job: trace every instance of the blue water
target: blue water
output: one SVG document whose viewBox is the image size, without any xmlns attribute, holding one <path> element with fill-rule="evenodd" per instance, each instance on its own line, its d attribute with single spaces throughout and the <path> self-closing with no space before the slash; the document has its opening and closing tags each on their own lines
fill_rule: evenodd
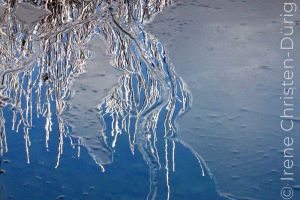
<svg viewBox="0 0 300 200">
<path fill-rule="evenodd" d="M 4 185 L 4 198 L 12 196 L 16 199 L 54 199 L 63 195 L 67 199 L 145 199 L 149 191 L 149 168 L 143 159 L 141 154 L 136 153 L 133 157 L 128 146 L 126 136 L 122 135 L 114 154 L 114 162 L 105 168 L 105 172 L 101 172 L 101 170 L 90 157 L 86 150 L 82 150 L 80 158 L 77 158 L 77 151 L 70 147 L 68 139 L 65 139 L 65 146 L 60 166 L 55 170 L 57 150 L 57 142 L 58 135 L 54 133 L 50 141 L 49 152 L 45 150 L 44 146 L 43 130 L 43 120 L 35 119 L 37 123 L 31 134 L 31 140 L 32 144 L 30 148 L 30 164 L 26 164 L 26 157 L 24 150 L 23 136 L 20 134 L 11 134 L 8 138 L 8 146 L 12 147 L 3 159 L 9 159 L 10 163 L 1 165 L 6 171 L 2 178 Z M 201 170 L 197 161 L 190 151 L 181 145 L 176 145 L 176 172 L 170 172 L 170 198 L 187 199 L 223 199 L 217 194 L 214 183 L 208 176 L 201 176 Z M 160 199 L 166 199 L 167 189 L 165 173 L 167 171 L 162 167 L 158 177 L 158 184 L 159 188 L 157 198 Z M 53 129 L 58 128 L 55 124 Z"/>
<path fill-rule="evenodd" d="M 40 200 L 65 199 L 115 200 L 166 199 L 209 200 L 241 199 L 279 199 L 282 183 L 279 179 L 282 174 L 282 137 L 279 125 L 282 103 L 279 97 L 281 93 L 282 69 L 278 67 L 283 55 L 273 45 L 281 39 L 276 31 L 281 27 L 276 16 L 281 11 L 280 5 L 270 1 L 206 1 L 202 0 L 182 1 L 137 1 L 126 1 L 79 3 L 45 4 L 41 2 L 8 4 L 1 2 L 1 20 L 0 41 L 1 45 L 0 132 L 0 199 Z M 299 194 L 298 165 L 299 158 L 296 154 L 294 172 L 295 200 Z M 295 129 L 291 133 L 295 135 L 295 151 L 299 144 L 296 132 L 299 128 L 299 111 L 295 109 Z M 241 18 L 237 18 L 231 10 L 242 10 Z M 299 46 L 297 42 L 294 53 L 298 53 Z M 295 95 L 295 106 L 299 100 L 299 96 Z M 151 21 L 145 30 L 145 23 Z M 300 83 L 295 79 L 295 87 Z M 266 7 L 272 7 L 266 13 Z M 300 74 L 295 69 L 295 76 Z"/>
<path fill-rule="evenodd" d="M 170 3 L 155 4 L 139 1 L 141 8 L 133 8 L 131 4 L 110 4 L 101 1 L 79 6 L 75 4 L 65 4 L 63 9 L 58 5 L 38 3 L 34 4 L 3 4 L 3 17 L 2 44 L 7 47 L 2 60 L 6 67 L 2 69 L 1 112 L 3 112 L 1 131 L 1 198 L 10 199 L 156 199 L 228 199 L 218 192 L 213 177 L 202 158 L 189 145 L 178 139 L 176 121 L 177 117 L 189 110 L 191 102 L 191 95 L 184 82 L 174 71 L 163 44 L 153 36 L 143 30 L 143 22 Z M 97 113 L 96 118 L 101 127 L 96 133 L 90 132 L 88 128 L 94 125 L 77 114 L 65 118 L 64 113 L 72 108 L 72 100 L 76 93 L 72 86 L 86 71 L 85 66 L 89 59 L 97 57 L 97 52 L 91 52 L 87 47 L 91 38 L 105 41 L 108 45 L 108 53 L 112 55 L 112 66 L 123 72 L 117 82 L 107 93 L 101 103 L 83 112 Z M 79 125 L 71 122 L 75 119 L 85 126 L 87 131 L 75 129 Z M 27 15 L 25 11 L 31 11 L 40 16 Z M 127 8 L 131 16 L 122 8 Z"/>
</svg>

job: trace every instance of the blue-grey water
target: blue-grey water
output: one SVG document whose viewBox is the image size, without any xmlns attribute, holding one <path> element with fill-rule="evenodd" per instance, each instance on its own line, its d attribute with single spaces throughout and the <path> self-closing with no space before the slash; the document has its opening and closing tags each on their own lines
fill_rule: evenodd
<svg viewBox="0 0 300 200">
<path fill-rule="evenodd" d="M 282 65 L 282 53 L 279 48 L 281 20 L 279 16 L 282 10 L 280 1 L 206 1 L 202 0 L 186 1 L 100 1 L 53 1 L 3 2 L 1 8 L 0 50 L 1 56 L 1 104 L 0 145 L 1 149 L 0 178 L 0 199 L 79 199 L 102 200 L 177 199 L 200 200 L 250 199 L 280 199 L 282 168 L 283 133 L 280 129 Z M 299 196 L 299 157 L 296 153 L 300 138 L 296 133 L 299 128 L 299 95 L 295 95 L 295 127 L 291 133 L 295 140 L 294 193 L 294 200 Z M 300 44 L 296 42 L 293 55 L 299 54 Z M 295 67 L 295 78 L 300 76 L 299 70 Z M 300 80 L 295 79 L 295 92 Z M 295 32 L 299 31 L 299 26 L 295 25 Z"/>
</svg>

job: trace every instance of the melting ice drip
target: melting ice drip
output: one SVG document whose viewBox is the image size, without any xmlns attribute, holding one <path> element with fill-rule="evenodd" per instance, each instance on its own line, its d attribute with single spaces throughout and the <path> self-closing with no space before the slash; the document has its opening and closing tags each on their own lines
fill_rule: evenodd
<svg viewBox="0 0 300 200">
<path fill-rule="evenodd" d="M 57 162 L 58 167 L 63 149 L 63 137 L 70 137 L 72 146 L 84 146 L 97 163 L 104 171 L 104 165 L 113 161 L 112 155 L 118 143 L 118 137 L 122 134 L 127 134 L 130 147 L 133 154 L 137 148 L 150 168 L 150 191 L 148 195 L 148 199 L 154 199 L 157 192 L 157 171 L 163 167 L 161 160 L 164 159 L 165 176 L 168 189 L 167 200 L 170 194 L 169 181 L 169 170 L 175 171 L 175 146 L 178 142 L 189 148 L 189 146 L 176 138 L 176 118 L 188 110 L 191 102 L 191 98 L 186 86 L 170 64 L 165 48 L 155 37 L 144 31 L 143 24 L 164 7 L 172 3 L 168 0 L 164 0 L 102 1 L 69 1 L 65 0 L 57 1 L 49 0 L 45 1 L 29 1 L 33 4 L 18 3 L 14 1 L 9 1 L 3 4 L 0 32 L 1 75 L 2 87 L 0 91 L 0 143 L 1 155 L 8 150 L 6 141 L 5 124 L 5 119 L 3 115 L 3 108 L 9 105 L 13 113 L 13 130 L 23 129 L 24 138 L 28 163 L 30 162 L 29 150 L 30 146 L 30 129 L 33 125 L 33 112 L 46 118 L 45 129 L 45 144 L 48 149 L 49 136 L 52 130 L 53 119 L 55 115 L 59 126 L 59 142 Z M 109 51 L 113 58 L 113 66 L 124 71 L 118 83 L 98 107 L 100 116 L 105 128 L 99 136 L 99 142 L 102 147 L 102 153 L 97 152 L 86 141 L 83 134 L 78 136 L 73 136 L 69 123 L 61 116 L 68 107 L 68 101 L 73 95 L 71 88 L 72 83 L 85 69 L 85 65 L 89 55 L 86 45 L 94 34 L 100 35 L 109 45 Z M 21 18 L 18 13 L 18 9 L 34 9 L 48 12 L 41 12 L 39 20 L 30 24 L 20 22 Z M 198 160 L 204 176 L 205 170 L 201 165 L 201 158 L 191 149 Z M 157 144 L 163 141 L 163 157 Z M 36 97 L 36 105 L 32 104 Z"/>
</svg>

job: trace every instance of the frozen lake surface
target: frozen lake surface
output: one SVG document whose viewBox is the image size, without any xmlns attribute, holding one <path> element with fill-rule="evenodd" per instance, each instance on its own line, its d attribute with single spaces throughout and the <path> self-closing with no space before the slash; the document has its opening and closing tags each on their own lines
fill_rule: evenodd
<svg viewBox="0 0 300 200">
<path fill-rule="evenodd" d="M 220 1 L 216 0 L 210 1 L 199 0 L 193 1 L 178 1 L 171 9 L 167 9 L 156 17 L 152 23 L 147 26 L 148 30 L 165 43 L 176 70 L 187 84 L 193 96 L 193 105 L 191 110 L 185 115 L 179 119 L 180 132 L 179 137 L 190 144 L 206 161 L 216 180 L 218 188 L 223 192 L 232 194 L 236 197 L 246 197 L 250 199 L 275 199 L 280 197 L 281 183 L 280 179 L 283 173 L 283 134 L 280 128 L 280 117 L 283 107 L 283 101 L 279 98 L 282 94 L 283 68 L 283 54 L 280 48 L 282 19 L 278 16 L 283 13 L 281 1 Z M 292 132 L 295 142 L 295 148 L 299 147 L 299 136 L 295 130 L 299 130 L 299 121 L 295 120 L 295 128 Z M 295 174 L 295 185 L 299 184 L 299 164 L 294 164 L 297 166 L 293 170 Z M 293 53 L 294 57 L 299 54 L 300 44 L 295 42 Z M 299 95 L 295 95 L 295 105 L 299 104 Z M 294 31 L 299 33 L 300 26 L 295 24 Z M 297 78 L 294 83 L 296 89 L 300 83 Z M 300 113 L 297 108 L 294 115 L 299 117 Z M 299 70 L 295 70 L 295 76 L 299 78 Z M 299 66 L 299 60 L 295 59 L 295 66 Z M 298 13 L 295 17 L 296 22 L 300 17 Z M 294 160 L 299 163 L 299 155 Z M 300 37 L 296 33 L 296 40 Z"/>
<path fill-rule="evenodd" d="M 64 3 L 22 3 L 14 5 L 3 4 L 0 11 L 1 15 L 0 39 L 1 43 L 1 74 L 2 82 L 0 94 L 1 106 L 0 143 L 1 150 L 0 175 L 0 199 L 50 199 L 126 200 L 155 199 L 221 200 L 232 199 L 279 199 L 282 185 L 281 179 L 283 172 L 283 134 L 280 128 L 280 116 L 283 108 L 282 93 L 283 55 L 280 49 L 280 36 L 282 5 L 281 1 L 235 0 L 176 0 L 170 5 L 171 1 L 137 1 L 117 1 L 113 3 L 102 1 Z M 290 134 L 294 136 L 295 150 L 299 146 L 300 138 L 296 133 L 299 128 L 300 110 L 294 109 L 294 129 Z M 295 197 L 299 196 L 299 155 L 294 158 Z M 295 43 L 293 56 L 299 55 L 300 43 Z M 299 105 L 300 95 L 295 95 L 294 103 Z M 299 23 L 295 23 L 294 32 L 300 32 Z M 300 77 L 300 70 L 294 70 L 294 77 Z M 300 83 L 295 79 L 295 92 Z M 300 21 L 299 13 L 294 20 Z M 299 64 L 299 60 L 295 60 L 295 66 Z"/>
</svg>

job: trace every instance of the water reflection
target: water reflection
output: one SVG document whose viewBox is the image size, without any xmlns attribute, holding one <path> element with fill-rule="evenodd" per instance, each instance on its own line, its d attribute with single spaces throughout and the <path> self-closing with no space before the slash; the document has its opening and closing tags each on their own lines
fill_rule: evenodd
<svg viewBox="0 0 300 200">
<path fill-rule="evenodd" d="M 210 173 L 199 155 L 186 144 L 177 138 L 176 118 L 188 110 L 191 103 L 191 97 L 186 85 L 175 72 L 167 56 L 166 50 L 159 40 L 143 30 L 143 23 L 172 2 L 169 1 L 74 1 L 54 1 L 50 0 L 18 3 L 14 1 L 3 2 L 1 10 L 1 82 L 0 141 L 1 155 L 8 151 L 7 138 L 5 122 L 10 119 L 5 118 L 4 110 L 9 108 L 12 113 L 12 130 L 23 133 L 27 162 L 30 163 L 30 149 L 31 143 L 30 132 L 35 126 L 33 118 L 35 114 L 45 118 L 45 148 L 49 148 L 51 133 L 55 131 L 59 132 L 56 168 L 59 167 L 65 138 L 69 138 L 73 147 L 78 149 L 78 156 L 80 156 L 80 147 L 86 148 L 95 162 L 105 171 L 105 165 L 112 163 L 114 154 L 118 151 L 118 147 L 128 143 L 132 156 L 139 152 L 147 164 L 150 172 L 150 188 L 146 199 L 172 199 L 170 177 L 176 174 L 175 156 L 179 145 L 182 162 L 194 160 L 198 163 L 185 163 L 191 168 L 196 168 L 194 176 L 199 177 L 198 182 L 204 181 L 193 195 L 193 199 L 202 198 L 223 199 L 217 191 Z M 72 96 L 77 94 L 72 90 L 72 85 L 81 74 L 85 72 L 85 66 L 91 54 L 87 48 L 88 43 L 96 34 L 106 41 L 109 46 L 108 51 L 113 57 L 112 65 L 123 72 L 118 82 L 98 106 L 99 118 L 103 126 L 98 135 L 82 132 L 72 132 L 76 125 L 69 123 L 64 114 L 72 101 Z M 34 10 L 31 17 L 24 11 Z M 126 135 L 127 141 L 120 139 L 121 135 Z M 58 124 L 58 130 L 53 130 L 54 123 Z M 194 155 L 189 158 L 188 154 Z"/>
</svg>

